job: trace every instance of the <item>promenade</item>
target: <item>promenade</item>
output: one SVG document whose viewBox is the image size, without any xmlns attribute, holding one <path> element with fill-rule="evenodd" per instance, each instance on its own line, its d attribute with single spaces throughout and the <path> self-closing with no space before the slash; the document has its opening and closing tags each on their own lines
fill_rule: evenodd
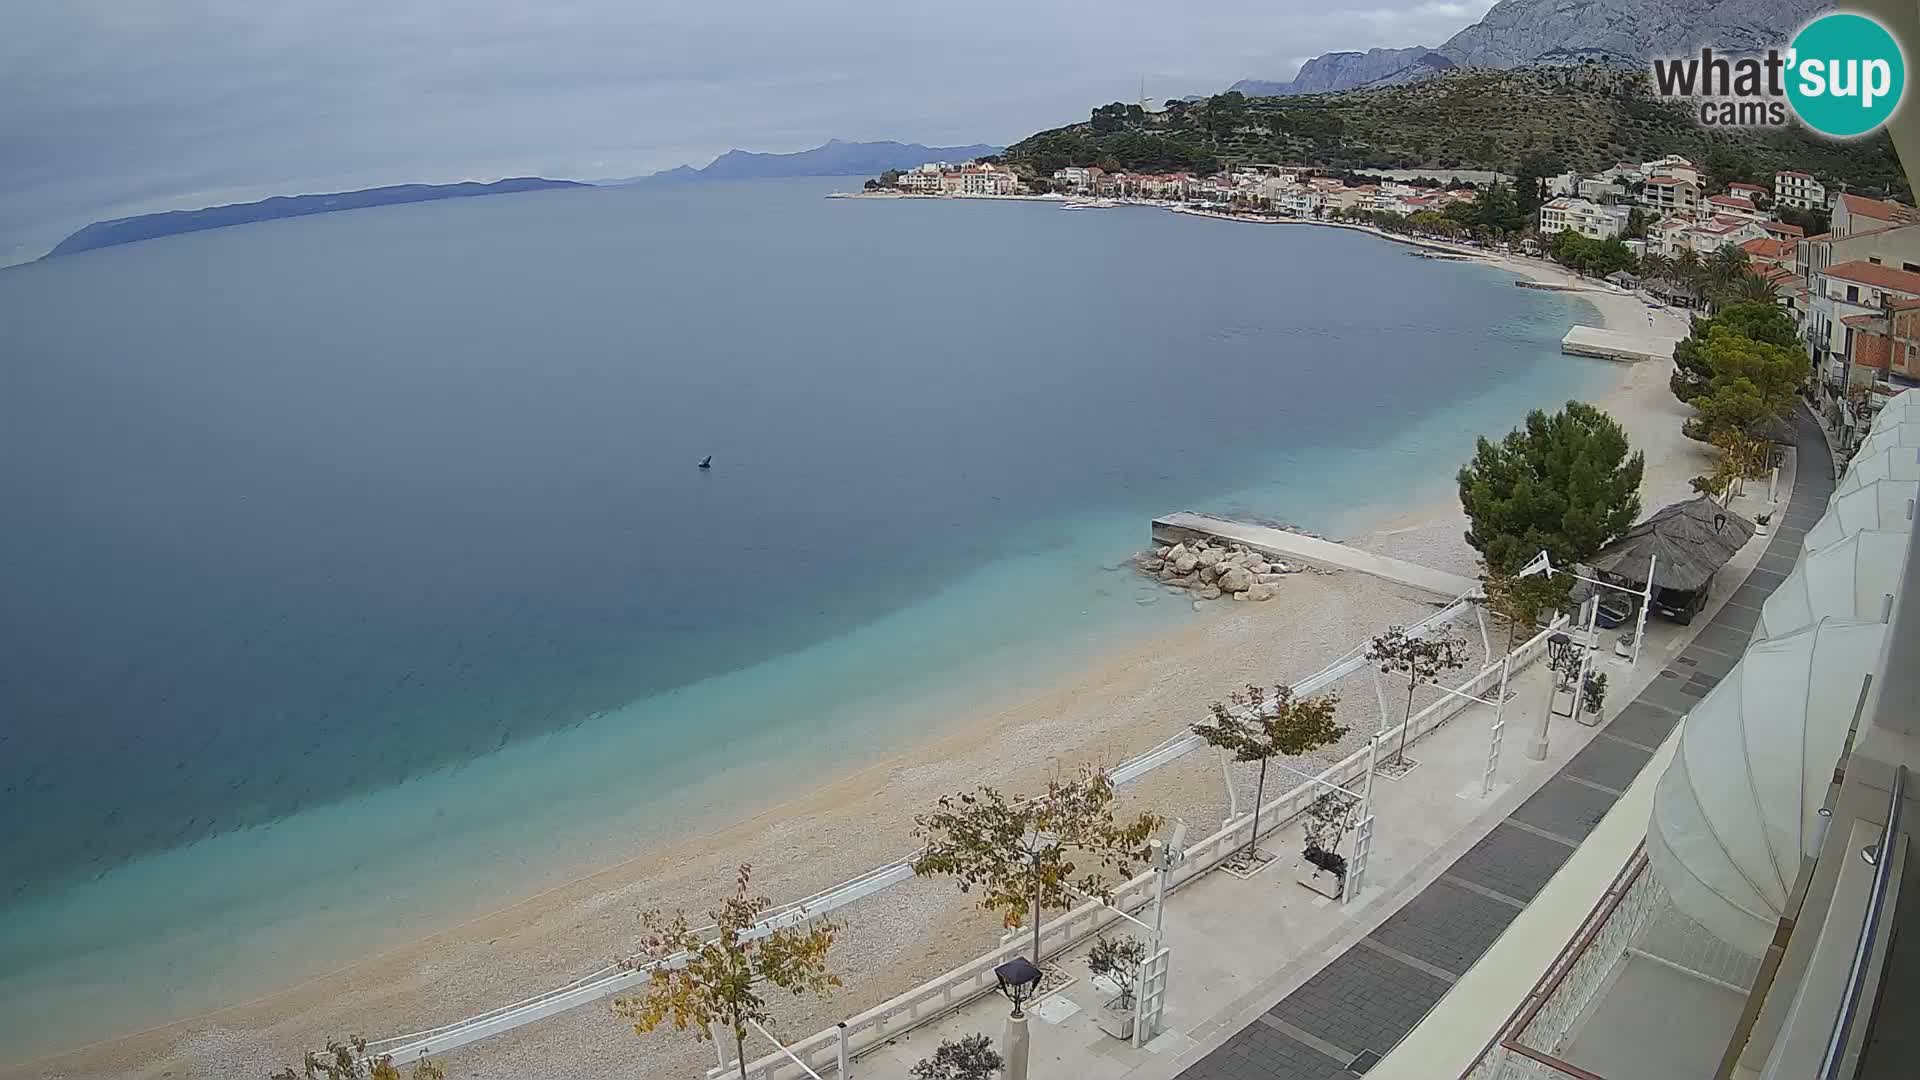
<svg viewBox="0 0 1920 1080">
<path fill-rule="evenodd" d="M 1811 417 L 1800 415 L 1797 461 L 1810 464 L 1781 495 L 1773 537 L 1749 544 L 1722 573 L 1705 617 L 1688 626 L 1651 622 L 1638 670 L 1604 650 L 1596 656 L 1613 689 L 1596 728 L 1553 717 L 1546 760 L 1534 762 L 1525 753 L 1549 705 L 1548 671 L 1538 663 L 1515 678 L 1505 712 L 1506 736 L 1491 795 L 1481 795 L 1493 708 L 1473 705 L 1409 749 L 1420 765 L 1402 779 L 1375 784 L 1377 830 L 1368 886 L 1349 906 L 1330 901 L 1301 885 L 1295 859 L 1303 840 L 1296 824 L 1266 839 L 1276 863 L 1248 880 L 1211 872 L 1176 893 L 1165 911 L 1166 941 L 1173 952 L 1168 1013 L 1160 1035 L 1142 1052 L 1099 1031 L 1095 1017 L 1110 993 L 1090 979 L 1083 946 L 1056 960 L 1076 978 L 1033 1008 L 1031 1077 L 1148 1080 L 1328 1080 L 1367 1073 L 1449 992 L 1537 894 L 1646 767 L 1690 707 L 1731 669 L 1759 614 L 1759 605 L 1790 569 L 1805 531 L 1822 513 L 1833 486 L 1826 443 Z M 989 996 L 859 1059 L 854 1077 L 899 1077 L 944 1039 L 981 1031 L 999 1038 L 1008 1005 Z M 1765 512 L 1765 491 L 1734 504 L 1743 513 Z"/>
</svg>

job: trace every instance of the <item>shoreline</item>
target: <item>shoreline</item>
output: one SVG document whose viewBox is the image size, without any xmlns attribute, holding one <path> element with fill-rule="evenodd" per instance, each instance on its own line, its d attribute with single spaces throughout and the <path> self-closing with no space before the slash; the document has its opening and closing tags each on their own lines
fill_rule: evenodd
<svg viewBox="0 0 1920 1080">
<path fill-rule="evenodd" d="M 1241 680 L 1272 675 L 1276 643 L 1288 676 L 1310 672 L 1321 653 L 1344 651 L 1356 626 L 1376 627 L 1390 612 L 1419 610 L 1423 601 L 1354 575 L 1306 579 L 1274 605 L 1216 605 L 1195 622 L 1103 654 L 1041 686 L 999 689 L 1007 700 L 978 709 L 866 766 L 832 777 L 806 793 L 549 887 L 516 902 L 273 993 L 24 1064 L 17 1075 L 236 1076 L 286 1063 L 289 1046 L 311 1045 L 380 1022 L 375 1037 L 446 1021 L 546 988 L 606 960 L 606 943 L 631 938 L 636 909 L 656 905 L 703 909 L 737 857 L 764 863 L 755 887 L 780 902 L 810 893 L 900 854 L 898 840 L 918 793 L 961 789 L 988 775 L 1015 789 L 1045 774 L 1049 761 L 1113 761 L 1151 745 Z M 843 1014 L 944 967 L 952 954 L 972 956 L 997 933 L 947 882 L 913 882 L 888 893 L 897 926 L 860 934 L 880 938 L 880 955 L 860 955 L 849 934 L 850 965 L 866 968 L 825 1011 Z M 456 1075 L 525 1071 L 515 1063 L 547 1060 L 565 1045 L 640 1058 L 663 1073 L 678 1064 L 667 1042 L 639 1043 L 599 1007 L 590 1007 L 452 1055 Z M 1444 500 L 1392 515 L 1349 542 L 1405 544 L 1449 523 Z M 1179 804 L 1183 793 L 1161 791 L 1184 775 L 1205 795 L 1190 807 L 1197 821 L 1218 808 L 1218 774 L 1211 762 L 1192 761 L 1170 769 L 1138 797 Z M 1606 324 L 1645 311 L 1637 297 L 1580 289 Z M 1605 399 L 1636 393 L 1653 364 L 1617 366 L 1628 375 Z M 1527 278 L 1566 272 L 1475 254 L 1483 261 Z M 1363 226 L 1339 225 L 1415 246 L 1430 246 Z M 594 1075 L 558 1061 L 544 1075 Z M 1664 369 L 1655 388 L 1665 398 Z"/>
</svg>

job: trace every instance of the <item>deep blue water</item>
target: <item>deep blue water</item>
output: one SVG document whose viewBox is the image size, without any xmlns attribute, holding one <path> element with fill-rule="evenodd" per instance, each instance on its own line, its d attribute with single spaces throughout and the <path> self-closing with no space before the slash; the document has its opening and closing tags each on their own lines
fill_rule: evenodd
<svg viewBox="0 0 1920 1080">
<path fill-rule="evenodd" d="M 1339 229 L 1245 227 L 1136 208 L 1071 214 L 1037 204 L 820 199 L 840 182 L 796 181 L 665 190 L 561 191 L 352 212 L 175 237 L 0 271 L 0 822 L 0 1045 L 46 1034 L 58 998 L 11 1006 L 154 938 L 192 942 L 218 925 L 282 922 L 308 900 L 347 924 L 382 901 L 312 900 L 327 866 L 416 881 L 431 864 L 447 896 L 394 894 L 412 915 L 437 910 L 489 861 L 538 859 L 582 806 L 658 809 L 727 760 L 791 753 L 796 738 L 823 754 L 911 740 L 884 707 L 969 670 L 1191 615 L 1108 566 L 1143 544 L 1153 513 L 1232 506 L 1332 531 L 1445 481 L 1479 434 L 1594 386 L 1602 369 L 1557 355 L 1577 306 L 1485 268 L 1409 258 L 1405 248 Z M 188 961 L 186 946 L 153 968 L 186 987 L 272 985 L 242 949 Z"/>
</svg>

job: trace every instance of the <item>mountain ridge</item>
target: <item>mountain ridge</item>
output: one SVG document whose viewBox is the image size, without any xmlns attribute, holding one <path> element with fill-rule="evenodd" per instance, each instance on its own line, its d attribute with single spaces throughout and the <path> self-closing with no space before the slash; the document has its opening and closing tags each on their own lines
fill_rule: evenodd
<svg viewBox="0 0 1920 1080">
<path fill-rule="evenodd" d="M 1457 32 L 1439 46 L 1333 52 L 1310 58 L 1291 81 L 1240 80 L 1230 88 L 1251 96 L 1287 96 L 1393 85 L 1427 77 L 1439 70 L 1462 67 L 1516 68 L 1545 63 L 1574 63 L 1593 60 L 1640 66 L 1655 57 L 1687 54 L 1706 44 L 1728 53 L 1752 53 L 1784 44 L 1786 36 L 1813 16 L 1836 6 L 1829 0 L 1500 0 L 1478 21 Z"/>
<path fill-rule="evenodd" d="M 170 236 L 265 221 L 389 205 L 586 186 L 583 182 L 532 177 L 514 177 L 488 183 L 470 181 L 451 184 L 399 184 L 342 192 L 270 197 L 254 201 L 130 216 L 94 222 L 68 235 L 41 259 Z"/>
<path fill-rule="evenodd" d="M 620 185 L 667 185 L 725 180 L 782 178 L 787 177 L 872 175 L 892 169 L 909 169 L 928 162 L 966 160 L 1000 153 L 1004 148 L 982 144 L 948 147 L 930 147 L 922 144 L 891 141 L 858 142 L 832 139 L 820 146 L 792 153 L 778 154 L 731 149 L 700 168 L 684 165 L 648 175 L 601 182 Z"/>
</svg>

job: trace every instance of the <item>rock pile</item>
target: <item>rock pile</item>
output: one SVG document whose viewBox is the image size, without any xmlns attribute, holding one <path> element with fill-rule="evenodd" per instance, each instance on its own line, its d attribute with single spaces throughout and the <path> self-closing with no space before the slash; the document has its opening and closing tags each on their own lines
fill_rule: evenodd
<svg viewBox="0 0 1920 1080">
<path fill-rule="evenodd" d="M 1236 600 L 1264 601 L 1272 598 L 1279 579 L 1304 569 L 1282 562 L 1269 562 L 1266 556 L 1240 545 L 1200 539 L 1158 548 L 1138 556 L 1138 567 L 1169 587 L 1184 590 L 1197 600 L 1211 600 L 1226 595 Z"/>
</svg>

